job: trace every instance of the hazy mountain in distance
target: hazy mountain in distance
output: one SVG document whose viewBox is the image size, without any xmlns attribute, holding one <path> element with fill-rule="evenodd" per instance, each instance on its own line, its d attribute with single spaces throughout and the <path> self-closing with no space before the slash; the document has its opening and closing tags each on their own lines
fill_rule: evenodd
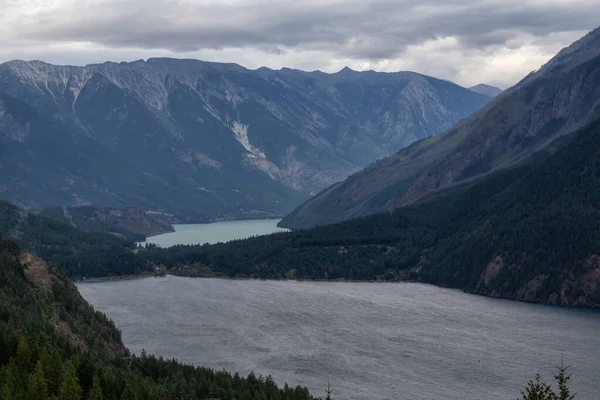
<svg viewBox="0 0 600 400">
<path fill-rule="evenodd" d="M 482 84 L 478 84 L 476 85 L 469 88 L 469 89 L 477 93 L 482 94 L 488 96 L 492 98 L 495 97 L 501 93 L 502 93 L 502 90 L 496 87 L 490 85 Z"/>
<path fill-rule="evenodd" d="M 222 64 L 191 60 L 157 58 L 126 63 L 106 63 L 80 67 L 51 65 L 40 61 L 12 61 L 0 65 L 0 197 L 27 207 L 96 205 L 120 208 L 128 206 L 174 214 L 182 221 L 281 215 L 310 195 L 358 170 L 374 160 L 395 152 L 417 140 L 438 134 L 485 104 L 490 98 L 448 82 L 410 72 L 389 73 L 357 72 L 347 68 L 335 74 L 284 69 L 276 71 L 266 68 L 250 70 L 235 64 Z"/>
<path fill-rule="evenodd" d="M 443 134 L 417 142 L 394 155 L 377 162 L 325 190 L 296 209 L 281 222 L 282 226 L 290 228 L 306 228 L 345 220 L 379 212 L 389 211 L 407 205 L 424 201 L 438 194 L 481 180 L 494 171 L 526 162 L 553 150 L 565 142 L 557 139 L 562 138 L 600 116 L 600 28 L 593 31 L 561 52 L 538 71 L 530 74 L 515 86 L 501 93 L 480 110 L 459 122 Z"/>
</svg>

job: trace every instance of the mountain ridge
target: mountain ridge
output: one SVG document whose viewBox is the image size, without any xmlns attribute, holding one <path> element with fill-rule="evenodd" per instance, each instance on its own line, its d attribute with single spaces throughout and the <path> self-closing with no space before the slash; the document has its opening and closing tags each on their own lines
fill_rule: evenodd
<svg viewBox="0 0 600 400">
<path fill-rule="evenodd" d="M 148 210 L 174 212 L 183 220 L 203 221 L 220 218 L 281 215 L 312 192 L 316 192 L 367 164 L 421 138 L 434 135 L 487 102 L 489 98 L 453 84 L 412 72 L 384 73 L 347 71 L 331 74 L 283 69 L 276 71 L 265 68 L 250 70 L 236 64 L 221 64 L 187 59 L 151 58 L 127 63 L 109 62 L 84 66 L 57 66 L 39 61 L 11 61 L 0 65 L 0 140 L 6 150 L 0 154 L 0 194 L 18 204 L 31 207 L 93 205 L 115 207 L 135 206 Z M 161 197 L 160 192 L 171 192 L 170 198 Z M 18 173 L 8 174 L 9 167 Z"/>
</svg>

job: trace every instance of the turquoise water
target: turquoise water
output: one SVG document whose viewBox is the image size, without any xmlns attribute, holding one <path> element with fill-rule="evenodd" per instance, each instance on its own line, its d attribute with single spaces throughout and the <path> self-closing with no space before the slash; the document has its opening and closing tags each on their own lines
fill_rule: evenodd
<svg viewBox="0 0 600 400">
<path fill-rule="evenodd" d="M 182 224 L 174 225 L 175 232 L 149 237 L 145 243 L 151 243 L 163 247 L 168 247 L 176 245 L 191 245 L 208 243 L 211 244 L 246 238 L 253 236 L 265 235 L 277 232 L 288 231 L 285 229 L 276 227 L 280 219 L 262 219 L 260 220 L 248 220 L 228 221 L 205 224 Z"/>
</svg>

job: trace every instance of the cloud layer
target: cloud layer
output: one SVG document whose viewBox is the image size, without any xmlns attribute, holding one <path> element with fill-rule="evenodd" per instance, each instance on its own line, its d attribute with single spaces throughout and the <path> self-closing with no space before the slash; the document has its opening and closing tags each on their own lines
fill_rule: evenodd
<svg viewBox="0 0 600 400">
<path fill-rule="evenodd" d="M 537 68 L 559 50 L 600 24 L 600 8 L 594 0 L 266 0 L 0 0 L 0 61 L 14 58 L 41 59 L 51 62 L 81 64 L 111 60 L 128 60 L 158 56 L 189 57 L 218 61 L 236 62 L 252 68 L 264 65 L 274 68 L 286 67 L 335 71 L 347 65 L 355 69 L 396 70 L 413 70 L 468 85 L 483 82 L 505 87 L 513 84 L 531 70 Z"/>
</svg>

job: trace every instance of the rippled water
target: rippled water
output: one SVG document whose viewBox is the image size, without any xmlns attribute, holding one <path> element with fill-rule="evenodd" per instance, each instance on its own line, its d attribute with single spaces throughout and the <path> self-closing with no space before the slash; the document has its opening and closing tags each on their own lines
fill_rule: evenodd
<svg viewBox="0 0 600 400">
<path fill-rule="evenodd" d="M 287 229 L 276 227 L 281 219 L 262 219 L 260 220 L 246 220 L 218 222 L 209 224 L 178 224 L 174 225 L 175 232 L 149 237 L 145 243 L 152 243 L 162 247 L 168 247 L 180 244 L 191 245 L 208 243 L 213 244 L 215 243 L 247 238 L 253 236 L 264 235 L 283 231 L 287 231 Z"/>
<path fill-rule="evenodd" d="M 316 394 L 322 396 L 328 379 L 334 389 L 334 399 L 439 399 L 462 400 L 468 399 L 515 400 L 527 380 L 538 372 L 550 379 L 553 366 L 560 362 L 561 354 L 572 366 L 573 384 L 579 393 L 578 399 L 597 399 L 600 392 L 600 313 L 492 299 L 422 284 L 297 282 L 287 281 L 247 281 L 167 277 L 128 281 L 78 284 L 85 298 L 115 321 L 122 330 L 124 342 L 136 353 L 142 350 L 187 362 L 248 374 L 251 370 L 263 374 L 271 374 L 279 384 L 306 385 Z"/>
</svg>

